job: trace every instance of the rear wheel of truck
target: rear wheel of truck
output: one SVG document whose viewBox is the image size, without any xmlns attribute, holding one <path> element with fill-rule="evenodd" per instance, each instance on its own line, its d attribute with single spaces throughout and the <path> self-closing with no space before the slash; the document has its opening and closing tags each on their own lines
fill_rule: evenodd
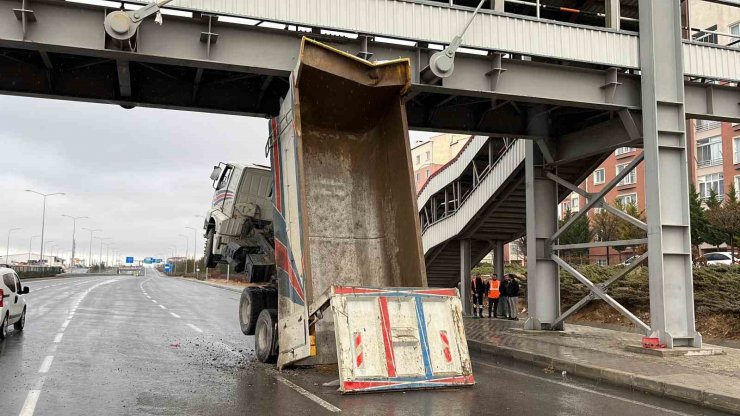
<svg viewBox="0 0 740 416">
<path fill-rule="evenodd" d="M 277 309 L 264 309 L 260 314 L 257 321 L 257 326 L 255 336 L 255 350 L 258 360 L 264 363 L 276 361 L 278 353 L 277 322 Z"/>
<path fill-rule="evenodd" d="M 213 250 L 215 234 L 215 229 L 211 228 L 207 231 L 207 236 L 204 255 L 204 261 L 207 268 L 215 268 L 217 265 L 217 260 L 213 254 Z"/>
<path fill-rule="evenodd" d="M 242 332 L 246 335 L 254 335 L 258 318 L 261 311 L 265 308 L 264 301 L 264 294 L 261 287 L 248 287 L 243 290 L 240 301 L 239 319 Z"/>
</svg>

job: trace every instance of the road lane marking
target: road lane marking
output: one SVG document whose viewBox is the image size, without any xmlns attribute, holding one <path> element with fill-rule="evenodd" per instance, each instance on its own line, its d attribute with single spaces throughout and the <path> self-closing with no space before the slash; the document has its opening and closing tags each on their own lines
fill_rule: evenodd
<svg viewBox="0 0 740 416">
<path fill-rule="evenodd" d="M 152 299 L 151 301 L 154 303 L 157 303 L 157 301 Z"/>
<path fill-rule="evenodd" d="M 46 356 L 38 372 L 41 373 L 46 373 L 48 372 L 55 356 Z"/>
<path fill-rule="evenodd" d="M 180 316 L 172 312 L 170 312 L 170 315 L 176 318 L 181 318 Z"/>
<path fill-rule="evenodd" d="M 160 306 L 159 304 L 160 308 L 165 310 L 168 309 L 164 306 L 160 304 Z"/>
<path fill-rule="evenodd" d="M 68 320 L 64 321 L 61 327 L 61 328 L 66 329 L 69 324 L 71 320 L 70 319 L 66 319 Z"/>
<path fill-rule="evenodd" d="M 35 408 L 42 390 L 30 390 L 27 396 L 20 413 L 20 416 L 33 416 Z"/>
<path fill-rule="evenodd" d="M 203 330 L 192 324 L 188 323 L 187 326 L 189 326 L 189 327 L 197 332 L 202 333 L 203 331 Z"/>
<path fill-rule="evenodd" d="M 60 343 L 64 334 L 65 333 L 58 333 L 54 339 L 53 343 Z"/>
<path fill-rule="evenodd" d="M 328 410 L 335 413 L 341 412 L 341 409 L 313 394 L 303 388 L 281 376 L 276 376 L 276 379 L 305 397 L 313 401 Z"/>
<path fill-rule="evenodd" d="M 683 416 L 692 416 L 689 414 L 672 410 L 642 402 L 622 397 L 575 385 L 530 374 L 502 367 L 496 366 L 475 360 L 474 363 L 477 365 L 481 365 L 526 377 L 531 378 L 550 383 L 597 395 L 608 398 L 613 399 L 663 412 Z"/>
</svg>

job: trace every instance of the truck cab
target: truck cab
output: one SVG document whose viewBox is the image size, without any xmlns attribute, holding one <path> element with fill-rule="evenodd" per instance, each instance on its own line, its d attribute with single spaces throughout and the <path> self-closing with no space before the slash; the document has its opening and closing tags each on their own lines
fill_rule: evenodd
<svg viewBox="0 0 740 416">
<path fill-rule="evenodd" d="M 213 268 L 219 263 L 229 263 L 236 273 L 246 272 L 250 280 L 256 282 L 267 282 L 274 274 L 274 255 L 272 227 L 273 209 L 271 198 L 272 190 L 272 173 L 269 167 L 251 164 L 221 163 L 214 168 L 210 178 L 213 182 L 214 191 L 211 206 L 206 215 L 204 225 L 206 244 L 204 255 L 206 267 Z"/>
</svg>

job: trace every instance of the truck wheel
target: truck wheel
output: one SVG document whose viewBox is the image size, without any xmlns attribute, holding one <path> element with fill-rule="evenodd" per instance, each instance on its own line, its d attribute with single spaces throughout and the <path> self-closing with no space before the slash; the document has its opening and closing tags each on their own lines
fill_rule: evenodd
<svg viewBox="0 0 740 416">
<path fill-rule="evenodd" d="M 204 257 L 204 261 L 207 268 L 215 268 L 217 265 L 217 260 L 213 253 L 213 249 L 215 234 L 215 229 L 212 228 L 208 230 L 205 248 Z"/>
<path fill-rule="evenodd" d="M 262 289 L 258 287 L 248 287 L 243 290 L 240 301 L 239 319 L 242 332 L 246 335 L 254 335 L 257 321 L 260 313 L 264 308 L 264 295 Z"/>
<path fill-rule="evenodd" d="M 258 360 L 264 363 L 273 362 L 277 359 L 278 352 L 277 323 L 277 310 L 273 309 L 263 309 L 258 318 L 255 339 L 255 350 Z"/>
<path fill-rule="evenodd" d="M 262 288 L 264 295 L 264 304 L 266 309 L 278 309 L 278 301 L 277 288 L 273 287 L 264 287 Z"/>
<path fill-rule="evenodd" d="M 24 307 L 22 314 L 20 318 L 14 325 L 15 330 L 18 331 L 23 331 L 23 330 L 25 326 L 26 312 L 26 308 Z"/>
</svg>

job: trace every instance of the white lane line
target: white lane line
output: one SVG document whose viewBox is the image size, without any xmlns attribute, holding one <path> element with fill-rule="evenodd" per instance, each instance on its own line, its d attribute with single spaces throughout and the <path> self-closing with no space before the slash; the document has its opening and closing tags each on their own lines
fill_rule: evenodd
<svg viewBox="0 0 740 416">
<path fill-rule="evenodd" d="M 38 372 L 41 373 L 46 373 L 48 372 L 55 356 L 46 356 Z"/>
<path fill-rule="evenodd" d="M 197 332 L 202 333 L 203 331 L 203 330 L 192 324 L 188 323 L 187 326 L 189 326 L 189 327 Z"/>
<path fill-rule="evenodd" d="M 276 376 L 276 379 L 305 397 L 313 401 L 331 412 L 337 413 L 342 411 L 341 409 L 324 400 L 292 382 L 288 380 L 281 376 Z"/>
<path fill-rule="evenodd" d="M 69 324 L 71 320 L 70 319 L 66 319 L 68 320 L 64 321 L 61 327 L 61 328 L 66 329 Z"/>
<path fill-rule="evenodd" d="M 683 416 L 692 416 L 689 414 L 672 410 L 642 402 L 602 392 L 579 386 L 563 382 L 521 372 L 503 367 L 496 366 L 481 362 L 477 360 L 473 362 L 477 365 L 481 365 L 526 377 L 527 377 L 573 389 L 576 390 L 593 394 L 608 398 L 617 400 L 663 412 Z"/>
<path fill-rule="evenodd" d="M 65 333 L 58 333 L 54 339 L 53 343 L 60 343 L 64 334 Z"/>
<path fill-rule="evenodd" d="M 149 299 L 151 299 L 151 297 L 149 295 L 145 296 Z"/>
<path fill-rule="evenodd" d="M 27 396 L 20 413 L 20 416 L 33 416 L 37 402 L 41 393 L 41 390 L 30 390 Z"/>
<path fill-rule="evenodd" d="M 159 304 L 160 308 L 165 310 L 168 309 L 164 306 L 160 304 L 160 306 Z"/>
<path fill-rule="evenodd" d="M 175 313 L 171 312 L 170 311 L 170 315 L 176 318 L 181 318 L 180 316 Z"/>
<path fill-rule="evenodd" d="M 157 301 L 152 299 L 151 301 L 154 303 L 157 303 Z"/>
</svg>

